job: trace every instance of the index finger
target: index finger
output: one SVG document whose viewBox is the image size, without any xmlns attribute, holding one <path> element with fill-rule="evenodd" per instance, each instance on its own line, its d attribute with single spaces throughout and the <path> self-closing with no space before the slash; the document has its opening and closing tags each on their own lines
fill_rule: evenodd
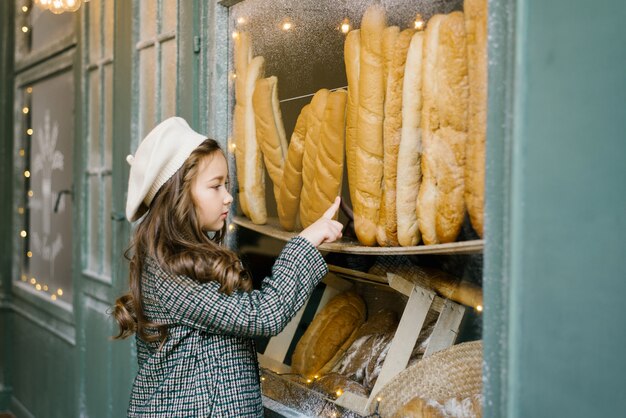
<svg viewBox="0 0 626 418">
<path fill-rule="evenodd" d="M 333 203 L 325 212 L 322 216 L 324 218 L 328 219 L 332 219 L 337 212 L 339 208 L 340 203 L 341 199 L 338 195 Z"/>
</svg>

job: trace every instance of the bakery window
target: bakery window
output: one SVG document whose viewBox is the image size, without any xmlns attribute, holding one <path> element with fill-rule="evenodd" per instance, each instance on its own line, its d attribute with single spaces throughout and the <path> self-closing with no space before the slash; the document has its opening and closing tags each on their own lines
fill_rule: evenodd
<svg viewBox="0 0 626 418">
<path fill-rule="evenodd" d="M 474 378 L 472 387 L 461 393 L 423 392 L 415 384 L 403 384 L 400 391 L 392 386 L 425 373 L 441 376 L 453 353 L 476 356 L 482 333 L 482 237 L 486 92 L 486 0 L 423 1 L 301 1 L 245 0 L 229 6 L 231 134 L 228 145 L 236 163 L 238 212 L 233 222 L 238 226 L 240 250 L 261 276 L 284 242 L 317 219 L 339 194 L 343 201 L 338 218 L 345 226 L 343 240 L 320 246 L 332 270 L 284 332 L 270 340 L 258 341 L 265 402 L 275 408 L 292 408 L 303 414 L 321 416 L 365 416 L 377 412 L 391 416 L 402 408 L 434 408 L 453 398 L 480 408 L 480 359 L 463 376 Z"/>
</svg>

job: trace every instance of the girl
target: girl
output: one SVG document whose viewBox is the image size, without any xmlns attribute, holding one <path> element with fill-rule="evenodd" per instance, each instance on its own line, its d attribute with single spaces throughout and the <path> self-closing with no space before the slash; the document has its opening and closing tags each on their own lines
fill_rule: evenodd
<svg viewBox="0 0 626 418">
<path fill-rule="evenodd" d="M 150 417 L 263 416 L 257 358 L 252 337 L 277 335 L 301 307 L 316 285 L 327 272 L 327 266 L 316 247 L 323 242 L 331 242 L 341 237 L 342 224 L 332 219 L 339 207 L 339 197 L 320 219 L 288 242 L 274 264 L 271 277 L 265 279 L 260 290 L 253 290 L 251 280 L 235 254 L 221 245 L 225 232 L 225 221 L 233 200 L 228 190 L 228 174 L 226 158 L 216 142 L 193 131 L 182 118 L 170 118 L 158 125 L 140 144 L 135 155 L 126 159 L 131 164 L 126 213 L 131 222 L 139 219 L 130 248 L 130 292 L 116 300 L 113 314 L 121 330 L 115 338 L 125 338 L 135 333 L 139 368 L 132 390 L 128 415 Z"/>
</svg>

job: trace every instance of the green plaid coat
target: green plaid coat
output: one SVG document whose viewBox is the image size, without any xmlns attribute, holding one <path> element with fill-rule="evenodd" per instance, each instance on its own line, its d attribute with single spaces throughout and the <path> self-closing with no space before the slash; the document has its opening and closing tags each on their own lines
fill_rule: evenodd
<svg viewBox="0 0 626 418">
<path fill-rule="evenodd" d="M 160 351 L 157 343 L 147 343 L 137 337 L 137 345 L 139 369 L 133 385 L 128 415 L 132 417 L 226 417 L 263 416 L 257 357 L 252 337 L 276 335 L 282 330 L 304 303 L 316 285 L 328 271 L 327 266 L 318 250 L 303 237 L 295 237 L 287 243 L 273 266 L 272 276 L 265 279 L 260 290 L 249 292 L 235 292 L 229 295 L 218 292 L 219 284 L 215 282 L 199 283 L 187 277 L 171 275 L 165 272 L 152 260 L 146 260 L 142 281 L 145 313 L 149 320 L 169 325 L 169 337 Z"/>
</svg>

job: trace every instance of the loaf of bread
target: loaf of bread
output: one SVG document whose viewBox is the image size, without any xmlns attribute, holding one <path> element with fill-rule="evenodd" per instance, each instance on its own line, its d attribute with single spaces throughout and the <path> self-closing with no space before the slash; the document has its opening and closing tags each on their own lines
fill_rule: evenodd
<svg viewBox="0 0 626 418">
<path fill-rule="evenodd" d="M 386 230 L 385 237 L 387 246 L 399 246 L 397 230 L 396 187 L 398 164 L 398 153 L 401 139 L 402 117 L 402 101 L 405 67 L 408 49 L 414 33 L 414 29 L 406 29 L 399 34 L 395 41 L 386 84 L 384 128 L 384 198 L 385 215 L 384 224 Z M 383 223 L 382 218 L 378 223 Z"/>
<path fill-rule="evenodd" d="M 291 231 L 297 228 L 298 224 L 298 216 L 301 192 L 303 183 L 302 178 L 302 164 L 304 149 L 304 144 L 307 127 L 307 122 L 310 110 L 310 105 L 306 105 L 301 111 L 298 117 L 288 148 L 287 158 L 284 166 L 283 175 L 277 202 L 277 210 L 280 224 L 286 231 Z"/>
<path fill-rule="evenodd" d="M 277 202 L 279 199 L 280 185 L 282 181 L 284 164 L 288 148 L 278 96 L 277 77 L 273 76 L 257 80 L 253 95 L 253 105 L 255 117 L 257 140 L 262 153 L 266 168 L 273 183 L 274 192 L 274 196 Z"/>
<path fill-rule="evenodd" d="M 313 382 L 312 388 L 325 394 L 332 398 L 337 397 L 347 391 L 351 393 L 366 397 L 368 396 L 369 392 L 364 386 L 352 380 L 345 376 L 338 373 L 330 373 L 320 377 Z"/>
<path fill-rule="evenodd" d="M 468 73 L 469 87 L 468 120 L 468 135 L 466 147 L 465 182 L 465 201 L 472 226 L 479 236 L 483 237 L 484 205 L 485 162 L 486 121 L 487 101 L 487 15 L 488 9 L 487 0 L 465 0 L 464 5 L 465 24 L 467 39 Z"/>
<path fill-rule="evenodd" d="M 326 365 L 344 345 L 351 336 L 365 320 L 366 314 L 365 302 L 355 292 L 349 291 L 340 294 L 331 299 L 317 314 L 297 344 L 292 357 L 291 365 L 293 372 L 307 377 L 311 377 L 316 375 Z"/>
<path fill-rule="evenodd" d="M 437 407 L 428 403 L 428 401 L 419 397 L 415 397 L 399 409 L 396 413 L 393 418 L 443 418 L 445 417 Z"/>
<path fill-rule="evenodd" d="M 264 165 L 260 148 L 257 141 L 255 122 L 255 114 L 252 101 L 255 87 L 258 80 L 264 76 L 265 63 L 263 56 L 256 56 L 249 63 L 246 73 L 246 84 L 244 140 L 244 153 L 243 158 L 244 170 L 244 182 L 239 187 L 240 193 L 244 193 L 249 216 L 253 223 L 258 224 L 264 224 L 267 220 L 267 214 L 265 198 L 265 178 Z"/>
<path fill-rule="evenodd" d="M 425 87 L 426 82 L 422 74 L 422 59 L 427 53 L 423 52 L 424 38 L 423 32 L 415 32 L 412 37 L 407 53 L 402 91 L 402 121 L 397 162 L 396 196 L 397 232 L 399 244 L 403 246 L 413 246 L 419 244 L 420 236 L 417 220 L 416 203 L 421 181 L 421 159 L 422 133 L 420 129 L 422 105 L 422 91 Z"/>
<path fill-rule="evenodd" d="M 396 40 L 399 34 L 399 27 L 394 26 L 384 28 L 382 42 L 383 66 L 383 77 L 385 97 L 385 104 L 387 100 L 386 92 L 388 88 L 389 76 Z M 386 141 L 384 125 L 387 115 L 383 114 L 383 181 L 381 186 L 382 190 L 377 228 L 376 237 L 378 245 L 383 246 L 389 245 L 387 237 L 386 224 L 387 217 L 386 200 L 386 194 L 385 169 L 384 165 L 385 161 L 384 145 Z"/>
<path fill-rule="evenodd" d="M 364 245 L 372 246 L 376 244 L 376 231 L 380 207 L 383 172 L 383 130 L 384 92 L 382 44 L 383 32 L 386 26 L 385 8 L 380 4 L 373 4 L 366 9 L 361 22 L 360 37 L 359 107 L 358 109 L 355 177 L 356 183 L 349 185 L 355 187 L 353 204 L 355 229 L 358 240 Z"/>
<path fill-rule="evenodd" d="M 387 310 L 381 310 L 375 314 L 357 330 L 354 341 L 334 367 L 333 371 L 346 376 L 369 389 L 373 387 L 382 367 L 390 344 L 398 324 L 397 316 L 394 312 Z"/>
<path fill-rule="evenodd" d="M 464 418 L 482 418 L 482 395 L 476 395 L 464 398 L 454 398 L 438 400 L 427 400 L 416 396 L 399 409 L 394 416 L 394 418 L 443 418 L 447 417 Z"/>
<path fill-rule="evenodd" d="M 419 192 L 417 209 L 419 226 L 424 244 L 432 244 L 452 242 L 456 239 L 461 228 L 465 212 L 464 193 L 464 180 L 465 150 L 467 134 L 467 107 L 468 93 L 467 70 L 467 55 L 464 18 L 462 12 L 453 12 L 440 18 L 440 24 L 431 26 L 430 20 L 426 30 L 426 62 L 424 66 L 424 107 L 422 116 L 423 142 L 422 170 L 423 176 L 422 185 Z"/>
<path fill-rule="evenodd" d="M 345 120 L 347 96 L 347 91 L 340 89 L 329 93 L 322 121 L 316 156 L 315 170 L 312 194 L 312 205 L 309 209 L 310 217 L 313 221 L 318 220 L 332 204 L 341 191 L 342 183 L 345 140 Z"/>
<path fill-rule="evenodd" d="M 245 113 L 246 91 L 246 74 L 249 63 L 252 58 L 252 49 L 249 34 L 245 32 L 238 32 L 234 38 L 234 51 L 235 85 L 235 103 L 233 119 L 233 139 L 235 146 L 235 151 L 237 171 L 237 177 L 239 188 L 239 204 L 245 216 L 249 217 L 249 213 L 245 193 L 242 191 L 245 190 L 245 141 Z"/>
<path fill-rule="evenodd" d="M 349 189 L 350 201 L 353 206 L 355 201 L 354 194 L 356 186 L 356 147 L 359 93 L 360 44 L 360 29 L 350 31 L 347 35 L 344 47 L 344 56 L 347 80 L 348 84 L 348 97 L 346 115 L 346 161 Z"/>
<path fill-rule="evenodd" d="M 330 93 L 329 89 L 321 89 L 315 93 L 310 104 L 311 108 L 307 122 L 307 130 L 305 138 L 303 159 L 302 166 L 302 173 L 303 185 L 302 189 L 299 213 L 302 226 L 306 227 L 318 219 L 314 215 L 312 209 L 315 205 L 314 200 L 315 169 L 316 165 L 319 140 L 326 107 L 327 100 Z"/>
</svg>

